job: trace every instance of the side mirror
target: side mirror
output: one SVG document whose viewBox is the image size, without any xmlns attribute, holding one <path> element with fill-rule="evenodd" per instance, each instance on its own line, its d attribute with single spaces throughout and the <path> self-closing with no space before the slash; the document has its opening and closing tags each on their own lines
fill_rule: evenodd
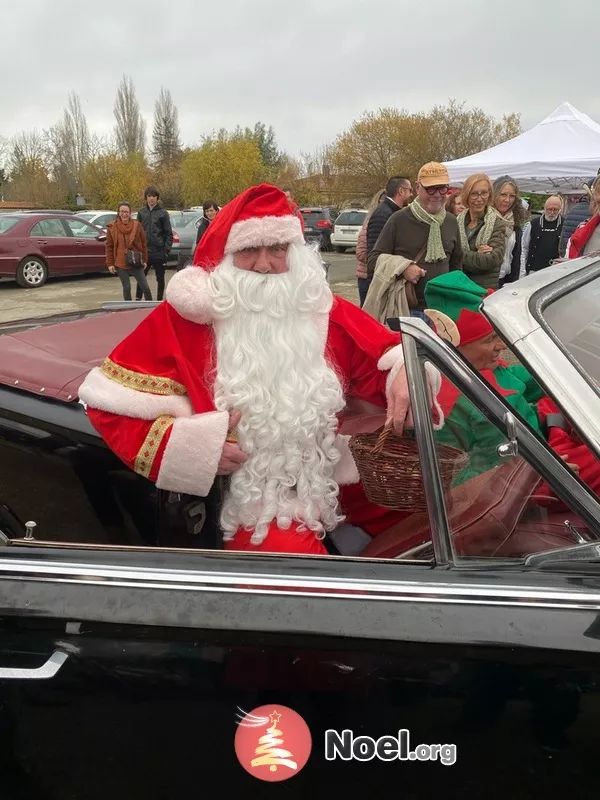
<svg viewBox="0 0 600 800">
<path fill-rule="evenodd" d="M 102 242 L 106 240 L 107 239 L 107 235 L 105 233 L 101 233 L 95 238 L 99 241 Z"/>
</svg>

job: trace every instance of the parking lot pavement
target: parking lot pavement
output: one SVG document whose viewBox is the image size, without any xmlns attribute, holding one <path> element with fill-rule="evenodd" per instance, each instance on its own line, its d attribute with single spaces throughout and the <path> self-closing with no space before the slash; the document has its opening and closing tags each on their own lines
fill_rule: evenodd
<svg viewBox="0 0 600 800">
<path fill-rule="evenodd" d="M 107 274 L 55 278 L 50 280 L 42 287 L 35 289 L 22 289 L 14 281 L 0 280 L 0 323 L 83 310 L 91 310 L 99 308 L 103 302 L 122 299 L 121 285 L 118 277 Z M 354 276 L 356 263 L 354 254 L 323 253 L 323 257 L 329 264 L 329 279 L 334 292 L 354 302 L 358 302 L 357 284 Z M 148 277 L 153 296 L 156 296 L 156 282 L 152 270 Z M 167 281 L 174 275 L 174 271 L 168 270 Z M 135 285 L 132 279 L 132 292 L 135 292 Z"/>
</svg>

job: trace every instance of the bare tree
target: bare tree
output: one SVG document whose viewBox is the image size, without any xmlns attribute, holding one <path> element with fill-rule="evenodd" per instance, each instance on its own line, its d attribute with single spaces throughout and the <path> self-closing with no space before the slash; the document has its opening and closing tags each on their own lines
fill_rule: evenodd
<svg viewBox="0 0 600 800">
<path fill-rule="evenodd" d="M 22 131 L 13 138 L 11 148 L 9 152 L 9 167 L 11 172 L 17 172 L 32 167 L 45 166 L 47 151 L 43 134 L 36 130 L 30 131 Z"/>
<path fill-rule="evenodd" d="M 160 167 L 171 164 L 177 160 L 181 154 L 182 149 L 177 108 L 174 104 L 169 90 L 161 88 L 159 96 L 155 104 L 153 136 L 153 155 L 156 165 Z"/>
<path fill-rule="evenodd" d="M 81 106 L 81 102 L 78 95 L 74 92 L 69 95 L 67 103 L 63 113 L 63 119 L 47 131 L 46 135 L 48 151 L 48 157 L 53 174 L 65 191 L 75 194 L 79 187 L 82 168 L 89 159 L 91 151 L 91 139 L 86 118 Z"/>
<path fill-rule="evenodd" d="M 123 157 L 128 157 L 137 153 L 145 152 L 146 136 L 146 124 L 142 116 L 136 96 L 133 81 L 129 76 L 123 76 L 117 92 L 114 108 L 114 115 L 116 120 L 115 131 L 116 145 L 119 152 Z"/>
<path fill-rule="evenodd" d="M 0 167 L 3 167 L 9 151 L 9 141 L 5 136 L 0 135 Z"/>
</svg>

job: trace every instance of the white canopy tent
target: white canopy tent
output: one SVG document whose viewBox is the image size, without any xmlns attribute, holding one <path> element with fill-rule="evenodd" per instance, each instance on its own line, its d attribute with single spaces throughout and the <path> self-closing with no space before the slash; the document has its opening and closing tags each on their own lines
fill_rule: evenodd
<svg viewBox="0 0 600 800">
<path fill-rule="evenodd" d="M 479 153 L 445 163 L 453 185 L 461 185 L 470 174 L 485 173 L 493 180 L 503 175 L 509 175 L 516 180 L 521 191 L 548 193 L 559 191 L 564 194 L 581 192 L 583 184 L 598 172 L 600 165 L 600 125 L 566 101 L 539 124 L 515 138 Z"/>
</svg>

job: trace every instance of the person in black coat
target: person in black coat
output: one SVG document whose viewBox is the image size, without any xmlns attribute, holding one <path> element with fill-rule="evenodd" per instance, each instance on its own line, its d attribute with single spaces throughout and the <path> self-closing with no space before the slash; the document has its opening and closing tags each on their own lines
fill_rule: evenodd
<svg viewBox="0 0 600 800">
<path fill-rule="evenodd" d="M 369 266 L 369 258 L 382 231 L 392 214 L 407 206 L 413 196 L 412 184 L 408 177 L 400 176 L 393 176 L 388 180 L 385 190 L 385 198 L 375 209 L 368 221 L 366 237 L 367 253 L 367 263 Z M 374 265 L 370 265 L 368 269 L 367 285 L 363 287 L 365 297 L 371 282 L 374 270 Z"/>
<path fill-rule="evenodd" d="M 144 272 L 146 276 L 150 269 L 154 266 L 157 282 L 157 300 L 161 301 L 164 295 L 166 266 L 173 242 L 173 232 L 169 213 L 159 202 L 160 196 L 159 191 L 153 186 L 149 186 L 145 191 L 144 196 L 146 203 L 138 212 L 137 218 L 145 231 L 148 248 L 148 262 Z M 141 300 L 142 292 L 138 284 L 136 292 L 136 300 Z"/>
<path fill-rule="evenodd" d="M 196 240 L 196 248 L 204 234 L 208 228 L 210 223 L 219 211 L 219 207 L 216 202 L 211 200 L 212 201 L 206 201 L 203 205 L 203 215 L 198 225 Z"/>
</svg>

